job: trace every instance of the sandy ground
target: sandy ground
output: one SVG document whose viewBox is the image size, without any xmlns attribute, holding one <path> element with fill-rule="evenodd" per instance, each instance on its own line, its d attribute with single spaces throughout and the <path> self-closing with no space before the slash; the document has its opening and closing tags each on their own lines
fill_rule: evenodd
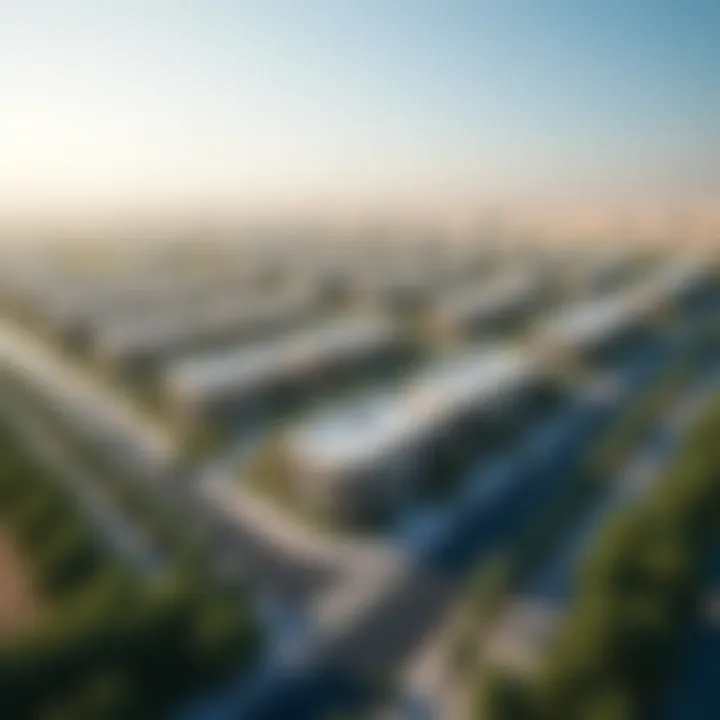
<svg viewBox="0 0 720 720">
<path fill-rule="evenodd" d="M 33 589 L 22 559 L 7 534 L 0 529 L 0 638 L 22 631 L 32 626 L 37 620 L 41 613 L 41 605 Z"/>
</svg>

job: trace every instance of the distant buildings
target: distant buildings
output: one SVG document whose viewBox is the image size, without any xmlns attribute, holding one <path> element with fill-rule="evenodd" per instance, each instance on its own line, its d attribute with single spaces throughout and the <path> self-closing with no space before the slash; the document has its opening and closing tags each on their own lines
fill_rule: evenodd
<svg viewBox="0 0 720 720">
<path fill-rule="evenodd" d="M 214 297 L 201 302 L 179 304 L 135 317 L 108 323 L 98 328 L 93 339 L 93 354 L 104 366 L 122 372 L 153 367 L 162 362 L 187 353 L 197 352 L 205 348 L 232 344 L 244 340 L 253 339 L 297 327 L 308 320 L 318 309 L 318 298 L 314 292 L 279 293 L 274 297 L 245 292 L 236 292 L 225 296 Z"/>
<path fill-rule="evenodd" d="M 702 288 L 707 278 L 699 269 L 692 266 L 674 266 L 656 271 L 649 277 L 639 281 L 620 292 L 600 298 L 593 298 L 565 305 L 535 327 L 532 339 L 535 349 L 545 357 L 554 357 L 559 360 L 578 360 L 597 361 L 624 343 L 651 331 L 659 314 L 665 310 L 680 307 L 688 297 Z"/>
<path fill-rule="evenodd" d="M 381 230 L 345 243 L 308 234 L 272 240 L 261 233 L 241 241 L 169 243 L 120 251 L 96 270 L 50 261 L 43 255 L 19 255 L 0 270 L 4 306 L 56 343 L 83 349 L 83 357 L 144 399 L 162 404 L 158 414 L 187 429 L 190 440 L 221 427 L 233 430 L 262 418 L 269 432 L 283 437 L 278 450 L 289 490 L 297 501 L 341 518 L 360 518 L 385 513 L 433 479 L 452 476 L 459 457 L 479 452 L 483 443 L 495 448 L 504 432 L 510 435 L 518 417 L 533 418 L 538 398 L 553 382 L 552 374 L 574 364 L 591 371 L 662 324 L 654 321 L 668 310 L 682 309 L 710 287 L 711 270 L 701 263 L 679 262 L 621 247 L 548 249 L 519 243 L 445 242 L 436 237 L 392 237 Z M 383 394 L 374 383 L 407 349 L 436 357 L 427 367 Z M 444 353 L 457 351 L 445 337 L 491 343 L 491 337 L 519 328 L 512 347 L 488 345 L 449 360 Z M 358 378 L 364 386 L 333 409 L 318 413 L 316 407 L 334 392 L 350 391 Z M 287 409 L 307 411 L 304 421 L 290 420 Z"/>
</svg>

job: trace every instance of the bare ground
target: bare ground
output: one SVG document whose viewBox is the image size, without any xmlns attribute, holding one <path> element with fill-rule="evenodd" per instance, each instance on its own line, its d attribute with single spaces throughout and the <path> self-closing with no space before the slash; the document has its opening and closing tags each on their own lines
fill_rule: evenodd
<svg viewBox="0 0 720 720">
<path fill-rule="evenodd" d="M 32 583 L 22 558 L 9 535 L 0 529 L 0 638 L 21 632 L 33 626 L 41 615 L 42 607 L 39 599 L 33 589 Z"/>
</svg>

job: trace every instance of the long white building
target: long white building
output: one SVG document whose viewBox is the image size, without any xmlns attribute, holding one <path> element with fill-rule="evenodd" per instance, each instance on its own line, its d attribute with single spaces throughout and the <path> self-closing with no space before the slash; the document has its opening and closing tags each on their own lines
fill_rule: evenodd
<svg viewBox="0 0 720 720">
<path fill-rule="evenodd" d="M 566 306 L 539 324 L 535 332 L 535 341 L 544 352 L 559 356 L 582 358 L 588 358 L 606 349 L 626 337 L 629 333 L 638 329 L 647 318 L 646 307 L 632 298 L 623 296 L 597 300 L 590 300 Z"/>
<path fill-rule="evenodd" d="M 402 338 L 393 324 L 378 317 L 333 321 L 309 330 L 297 332 L 279 339 L 250 346 L 244 346 L 171 363 L 165 374 L 165 389 L 170 404 L 190 421 L 229 415 L 241 415 L 259 410 L 271 399 L 286 392 L 294 392 L 306 385 L 322 384 L 336 373 L 355 369 L 390 356 L 403 347 Z"/>
<path fill-rule="evenodd" d="M 313 291 L 278 294 L 274 297 L 241 292 L 225 297 L 211 298 L 204 302 L 179 305 L 134 318 L 107 324 L 97 330 L 94 340 L 94 354 L 103 364 L 119 370 L 131 369 L 140 366 L 153 366 L 172 357 L 218 343 L 225 344 L 297 326 L 311 318 L 318 309 L 317 297 Z"/>
<path fill-rule="evenodd" d="M 638 332 L 651 327 L 655 315 L 664 308 L 676 306 L 689 291 L 700 286 L 706 276 L 702 268 L 691 265 L 679 265 L 660 269 L 648 278 L 636 283 L 620 293 L 605 297 L 586 300 L 567 305 L 536 326 L 533 340 L 545 351 L 567 356 L 591 356 Z"/>
<path fill-rule="evenodd" d="M 529 272 L 516 272 L 495 280 L 483 282 L 477 287 L 462 290 L 440 299 L 434 309 L 433 316 L 434 323 L 440 330 L 456 334 L 468 333 L 491 329 L 504 322 L 512 319 L 522 312 L 529 311 L 541 301 L 544 287 L 537 273 Z"/>
<path fill-rule="evenodd" d="M 291 475 L 288 479 L 300 498 L 315 508 L 345 517 L 363 516 L 391 508 L 407 493 L 413 491 L 431 469 L 433 452 L 462 428 L 463 424 L 479 419 L 490 422 L 505 416 L 543 376 L 540 367 L 519 350 L 502 347 L 494 347 L 442 363 L 421 373 L 391 395 L 370 395 L 361 400 L 311 418 L 289 433 L 283 445 Z"/>
</svg>

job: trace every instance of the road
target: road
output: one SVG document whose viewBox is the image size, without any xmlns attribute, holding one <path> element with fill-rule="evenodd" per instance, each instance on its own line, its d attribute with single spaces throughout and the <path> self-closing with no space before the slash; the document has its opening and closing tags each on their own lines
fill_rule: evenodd
<svg viewBox="0 0 720 720">
<path fill-rule="evenodd" d="M 696 317 L 663 345 L 627 367 L 621 391 L 609 406 L 604 402 L 587 412 L 588 426 L 581 424 L 541 464 L 534 458 L 519 458 L 520 466 L 509 474 L 518 478 L 518 482 L 498 481 L 506 490 L 496 493 L 477 492 L 476 502 L 461 506 L 462 515 L 457 515 L 433 541 L 415 548 L 404 548 L 405 556 L 391 553 L 385 561 L 358 574 L 307 553 L 307 547 L 293 548 L 292 543 L 269 541 L 260 529 L 228 512 L 219 512 L 217 503 L 208 503 L 194 475 L 153 470 L 144 476 L 157 495 L 176 508 L 181 522 L 205 527 L 211 545 L 212 559 L 218 570 L 236 572 L 260 586 L 263 593 L 320 609 L 306 646 L 289 665 L 277 666 L 250 705 L 245 705 L 245 717 L 312 718 L 339 699 L 363 695 L 361 678 L 366 670 L 382 671 L 394 668 L 419 645 L 457 589 L 457 583 L 479 555 L 492 552 L 519 531 L 537 509 L 539 503 L 560 492 L 584 446 L 623 404 L 627 404 L 656 368 L 681 351 L 686 340 L 702 325 Z M 71 376 L 59 378 L 53 370 L 40 384 L 61 403 L 73 394 Z M 219 702 L 219 717 L 237 717 L 237 705 Z M 11 355 L 15 366 L 21 358 L 13 354 L 12 342 L 3 341 L 0 350 Z M 124 461 L 126 435 L 115 450 L 119 462 Z M 43 372 L 42 363 L 33 366 L 30 376 Z M 336 588 L 341 595 L 328 594 L 328 588 Z M 144 451 L 137 456 L 145 460 L 149 455 Z M 92 404 L 103 401 L 94 394 Z M 64 389 L 55 393 L 58 382 Z"/>
</svg>

